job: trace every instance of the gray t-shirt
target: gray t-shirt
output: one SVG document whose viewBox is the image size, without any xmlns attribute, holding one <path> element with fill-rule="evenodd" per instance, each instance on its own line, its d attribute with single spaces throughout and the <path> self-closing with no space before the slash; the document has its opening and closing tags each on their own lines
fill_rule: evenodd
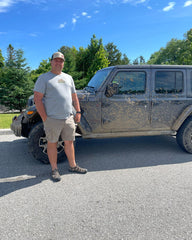
<svg viewBox="0 0 192 240">
<path fill-rule="evenodd" d="M 71 76 L 67 74 L 62 72 L 60 75 L 53 74 L 52 72 L 47 72 L 47 73 L 40 75 L 36 82 L 33 90 L 44 94 L 44 98 L 43 100 L 45 107 L 46 112 L 48 117 L 56 119 L 67 119 L 72 113 L 72 93 L 75 93 L 76 91 L 75 87 L 74 82 Z"/>
</svg>

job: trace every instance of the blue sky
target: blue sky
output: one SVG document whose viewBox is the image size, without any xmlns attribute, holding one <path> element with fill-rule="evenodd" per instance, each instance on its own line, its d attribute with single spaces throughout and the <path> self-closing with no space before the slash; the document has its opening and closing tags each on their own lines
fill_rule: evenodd
<svg viewBox="0 0 192 240">
<path fill-rule="evenodd" d="M 12 44 L 15 49 L 23 49 L 25 57 L 29 66 L 33 69 L 38 68 L 40 62 L 44 59 L 48 59 L 53 52 L 57 51 L 60 47 L 65 46 L 74 47 L 78 50 L 81 46 L 86 48 L 90 42 L 91 37 L 95 34 L 97 39 L 103 38 L 103 44 L 113 42 L 121 52 L 126 54 L 129 59 L 133 60 L 141 55 L 148 61 L 151 54 L 163 47 L 165 47 L 167 42 L 174 38 L 179 39 L 183 39 L 186 32 L 192 28 L 192 1 L 184 0 L 166 1 L 168 0 L 110 0 L 71 0 L 0 0 L 0 48 L 5 58 L 6 56 L 6 50 L 9 44 Z"/>
</svg>

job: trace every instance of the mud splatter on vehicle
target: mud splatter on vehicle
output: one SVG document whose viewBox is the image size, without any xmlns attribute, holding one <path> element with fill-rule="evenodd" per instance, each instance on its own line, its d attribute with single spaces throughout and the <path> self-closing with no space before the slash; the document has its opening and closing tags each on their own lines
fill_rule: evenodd
<svg viewBox="0 0 192 240">
<path fill-rule="evenodd" d="M 189 153 L 192 153 L 192 66 L 160 65 L 138 65 L 134 66 L 128 65 L 109 67 L 98 71 L 83 90 L 77 91 L 82 113 L 81 121 L 77 126 L 77 135 L 86 138 L 102 138 L 157 135 L 175 135 L 178 143 L 182 149 Z M 14 117 L 11 127 L 16 136 L 22 136 L 28 138 L 29 150 L 37 160 L 48 163 L 47 152 L 47 144 L 42 121 L 37 111 L 32 96 L 29 101 L 27 110 L 18 117 Z M 63 150 L 64 145 L 62 141 L 58 142 L 58 159 L 63 158 L 64 151 Z"/>
</svg>

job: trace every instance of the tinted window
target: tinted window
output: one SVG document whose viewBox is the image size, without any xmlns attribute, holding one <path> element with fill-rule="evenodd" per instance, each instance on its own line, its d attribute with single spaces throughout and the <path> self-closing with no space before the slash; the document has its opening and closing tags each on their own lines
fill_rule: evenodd
<svg viewBox="0 0 192 240">
<path fill-rule="evenodd" d="M 105 80 L 109 74 L 111 72 L 112 68 L 105 68 L 107 69 L 100 70 L 96 72 L 96 73 L 89 82 L 87 87 L 84 89 L 88 90 L 92 90 L 91 89 L 96 91 Z"/>
<path fill-rule="evenodd" d="M 141 94 L 145 92 L 146 80 L 146 73 L 144 72 L 136 72 L 134 71 L 128 72 L 124 71 L 126 72 L 118 72 L 113 80 L 113 83 L 118 83 L 119 87 L 119 94 Z"/>
<path fill-rule="evenodd" d="M 178 71 L 176 72 L 170 71 L 158 71 L 157 73 L 156 71 L 155 82 L 155 92 L 157 93 L 164 94 L 175 93 L 179 93 L 183 92 L 183 73 Z"/>
<path fill-rule="evenodd" d="M 192 90 L 192 70 L 190 75 L 191 87 L 191 92 Z"/>
</svg>

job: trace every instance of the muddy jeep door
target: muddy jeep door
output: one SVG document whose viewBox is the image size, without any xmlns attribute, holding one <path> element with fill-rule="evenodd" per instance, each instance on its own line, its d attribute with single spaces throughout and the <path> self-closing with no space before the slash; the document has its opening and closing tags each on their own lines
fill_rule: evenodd
<svg viewBox="0 0 192 240">
<path fill-rule="evenodd" d="M 181 69 L 177 69 L 175 70 L 166 68 L 168 69 L 153 69 L 152 74 L 153 79 L 154 79 L 153 83 L 152 100 L 152 105 L 151 126 L 153 129 L 170 130 L 174 123 L 182 112 L 189 104 L 191 98 L 186 98 L 186 88 L 184 87 L 185 71 Z"/>
<path fill-rule="evenodd" d="M 142 129 L 149 129 L 149 115 L 150 109 L 149 88 L 149 84 L 147 80 L 147 76 L 149 75 L 148 69 L 147 71 L 141 70 L 118 70 L 114 75 L 114 76 L 110 83 L 116 83 L 118 86 L 118 92 L 112 96 L 108 98 L 104 93 L 102 100 L 101 108 L 102 114 L 102 125 L 103 129 L 108 132 L 124 131 Z"/>
</svg>

